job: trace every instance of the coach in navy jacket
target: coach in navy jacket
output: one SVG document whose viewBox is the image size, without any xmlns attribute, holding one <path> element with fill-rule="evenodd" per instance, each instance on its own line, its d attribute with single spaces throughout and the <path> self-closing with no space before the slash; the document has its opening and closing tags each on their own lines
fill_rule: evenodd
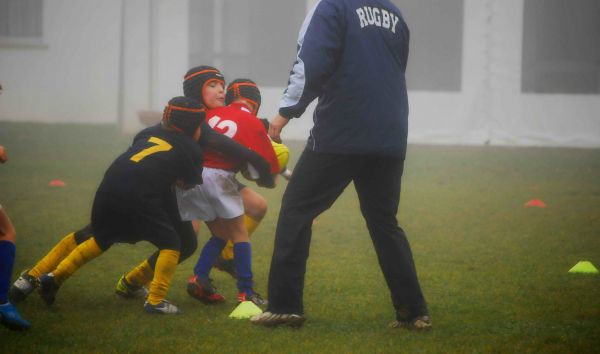
<svg viewBox="0 0 600 354">
<path fill-rule="evenodd" d="M 396 320 L 391 324 L 395 327 L 410 327 L 414 329 L 429 329 L 431 325 L 426 304 L 421 291 L 408 241 L 396 218 L 399 203 L 401 179 L 406 151 L 408 107 L 405 73 L 409 44 L 409 30 L 398 8 L 388 0 L 320 0 L 308 14 L 301 28 L 298 40 L 298 53 L 277 116 L 272 119 L 269 134 L 276 141 L 280 141 L 281 131 L 291 118 L 300 117 L 310 102 L 319 98 L 313 117 L 314 123 L 306 148 L 298 161 L 284 195 L 276 232 L 275 243 L 269 278 L 269 304 L 267 312 L 252 318 L 253 323 L 265 325 L 287 324 L 299 327 L 304 321 L 303 290 L 313 219 L 331 206 L 350 182 L 354 182 L 364 217 L 393 300 Z"/>
<path fill-rule="evenodd" d="M 287 118 L 299 117 L 311 101 L 318 97 L 319 101 L 314 114 L 314 127 L 311 132 L 309 146 L 313 151 L 357 154 L 374 153 L 404 156 L 406 147 L 408 107 L 405 74 L 408 53 L 409 31 L 398 9 L 388 1 L 339 1 L 321 1 L 308 15 L 303 24 L 298 41 L 298 56 L 294 64 L 288 87 L 281 102 L 280 115 Z"/>
</svg>

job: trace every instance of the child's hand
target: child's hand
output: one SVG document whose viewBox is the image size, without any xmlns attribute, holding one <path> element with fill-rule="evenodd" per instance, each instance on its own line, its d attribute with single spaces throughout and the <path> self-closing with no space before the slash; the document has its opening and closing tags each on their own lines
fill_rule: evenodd
<svg viewBox="0 0 600 354">
<path fill-rule="evenodd" d="M 187 190 L 192 188 L 193 186 L 180 179 L 177 179 L 175 183 L 177 187 L 178 187 L 183 190 Z"/>
</svg>

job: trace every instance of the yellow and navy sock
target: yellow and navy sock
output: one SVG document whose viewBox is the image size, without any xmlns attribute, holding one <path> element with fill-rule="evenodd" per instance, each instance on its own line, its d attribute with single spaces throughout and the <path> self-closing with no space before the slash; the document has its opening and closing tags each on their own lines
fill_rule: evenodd
<svg viewBox="0 0 600 354">
<path fill-rule="evenodd" d="M 178 263 L 180 252 L 173 250 L 163 249 L 160 252 L 156 263 L 153 280 L 151 281 L 147 302 L 155 306 L 165 299 L 173 276 Z"/>
<path fill-rule="evenodd" d="M 207 278 L 214 263 L 226 244 L 226 240 L 213 236 L 207 241 L 201 252 L 200 256 L 194 268 L 194 274 L 200 277 Z"/>
<path fill-rule="evenodd" d="M 54 247 L 51 251 L 47 254 L 30 270 L 29 270 L 28 274 L 34 277 L 38 277 L 43 274 L 48 273 L 55 269 L 61 261 L 73 251 L 77 246 L 75 238 L 75 233 L 71 233 L 66 236 L 58 243 Z"/>
<path fill-rule="evenodd" d="M 251 236 L 257 228 L 261 222 L 254 219 L 246 214 L 244 217 L 244 224 L 249 236 Z M 227 244 L 221 253 L 221 257 L 225 260 L 231 260 L 234 258 L 233 245 L 232 241 L 228 241 Z"/>
<path fill-rule="evenodd" d="M 58 265 L 54 271 L 52 271 L 55 281 L 60 285 L 86 263 L 102 254 L 103 252 L 96 242 L 94 236 L 78 246 L 62 261 Z"/>
<path fill-rule="evenodd" d="M 13 242 L 5 240 L 0 240 L 0 304 L 8 303 L 8 291 L 10 284 L 11 277 L 14 264 L 16 249 L 15 245 Z"/>
<path fill-rule="evenodd" d="M 237 287 L 240 292 L 245 292 L 249 295 L 251 295 L 253 291 L 253 282 L 252 280 L 253 276 L 252 272 L 251 249 L 251 244 L 248 242 L 239 242 L 234 244 L 234 263 L 237 274 Z"/>
<path fill-rule="evenodd" d="M 154 271 L 148 261 L 149 260 L 145 260 L 137 266 L 128 273 L 125 277 L 128 283 L 134 285 L 139 286 L 143 286 L 151 282 L 154 276 Z"/>
</svg>

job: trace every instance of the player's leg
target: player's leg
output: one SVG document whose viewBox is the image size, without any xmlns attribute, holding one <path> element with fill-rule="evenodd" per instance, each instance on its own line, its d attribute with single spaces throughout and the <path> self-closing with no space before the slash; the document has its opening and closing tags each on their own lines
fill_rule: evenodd
<svg viewBox="0 0 600 354">
<path fill-rule="evenodd" d="M 188 281 L 187 289 L 190 296 L 204 302 L 213 303 L 223 302 L 224 298 L 217 293 L 209 278 L 210 271 L 227 242 L 227 235 L 219 228 L 220 224 L 217 220 L 221 218 L 226 219 L 241 217 L 244 213 L 244 206 L 238 190 L 238 183 L 234 180 L 234 172 L 211 168 L 205 168 L 203 172 L 203 184 L 195 187 L 192 191 L 187 191 L 185 197 L 178 200 L 181 214 L 188 219 L 198 219 L 205 220 L 212 236 L 203 247 L 199 258 L 194 269 L 194 274 Z"/>
<path fill-rule="evenodd" d="M 152 280 L 154 275 L 154 270 L 161 251 L 157 251 L 118 280 L 116 287 L 115 292 L 123 298 L 145 298 L 147 295 L 147 288 Z M 174 222 L 174 227 L 181 241 L 181 251 L 178 262 L 181 263 L 192 255 L 197 248 L 197 236 L 190 221 L 184 221 L 178 220 Z"/>
<path fill-rule="evenodd" d="M 263 305 L 267 302 L 257 293 L 253 290 L 253 281 L 251 251 L 251 245 L 249 241 L 249 236 L 244 223 L 244 214 L 230 219 L 218 218 L 212 221 L 206 223 L 213 235 L 225 235 L 228 241 L 233 242 L 234 258 L 235 270 L 237 275 L 238 298 L 238 302 L 251 301 L 258 305 Z M 207 243 L 204 248 L 194 270 L 197 282 L 207 282 L 209 279 L 209 273 L 221 251 L 225 243 L 225 239 L 213 236 Z M 207 292 L 202 285 L 204 291 L 209 293 L 214 291 L 210 286 Z M 218 302 L 216 301 L 210 301 L 211 296 L 204 296 L 208 297 L 205 302 Z"/>
<path fill-rule="evenodd" d="M 390 157 L 369 157 L 364 160 L 364 165 L 354 181 L 361 208 L 378 257 L 379 263 L 391 294 L 396 313 L 396 323 L 410 325 L 417 329 L 427 329 L 431 327 L 426 304 L 418 280 L 410 246 L 403 230 L 398 225 L 396 216 L 398 209 L 404 161 L 400 158 Z"/>
<path fill-rule="evenodd" d="M 268 205 L 266 200 L 260 194 L 246 186 L 238 182 L 240 186 L 239 192 L 243 202 L 244 208 L 244 221 L 245 227 L 250 238 L 253 234 L 266 214 Z M 237 276 L 233 259 L 234 257 L 233 242 L 229 241 L 221 253 L 215 264 L 215 268 L 227 272 L 235 278 Z"/>
<path fill-rule="evenodd" d="M 16 242 L 16 232 L 9 217 L 0 204 L 0 323 L 10 329 L 15 330 L 24 330 L 30 327 L 30 323 L 22 318 L 17 310 L 8 299 L 8 291 L 14 263 L 16 251 L 15 240 Z"/>
<path fill-rule="evenodd" d="M 248 232 L 249 238 L 253 234 L 266 214 L 268 206 L 266 199 L 260 195 L 260 194 L 248 187 L 244 186 L 240 191 L 244 207 L 244 221 L 245 227 Z"/>
<path fill-rule="evenodd" d="M 201 251 L 198 259 L 194 268 L 194 275 L 188 280 L 187 290 L 188 294 L 196 299 L 206 303 L 220 303 L 226 300 L 217 290 L 213 285 L 209 275 L 212 268 L 228 240 L 215 235 L 222 235 L 222 231 L 217 220 L 214 220 L 206 223 L 210 231 L 213 236 L 206 242 Z"/>
<path fill-rule="evenodd" d="M 38 277 L 45 273 L 47 273 L 56 268 L 57 265 L 73 250 L 80 244 L 93 236 L 92 226 L 89 224 L 83 228 L 75 232 L 70 233 L 57 243 L 54 248 L 39 261 L 28 273 L 31 276 Z"/>
<path fill-rule="evenodd" d="M 253 288 L 252 256 L 251 245 L 244 221 L 244 216 L 233 219 L 224 220 L 224 227 L 231 240 L 234 244 L 233 248 L 234 252 L 234 263 L 237 276 L 238 298 L 238 302 L 251 301 L 258 305 L 264 305 L 268 302 L 262 298 Z"/>
<path fill-rule="evenodd" d="M 154 273 L 148 289 L 148 296 L 144 306 L 145 312 L 153 314 L 176 314 L 181 313 L 177 307 L 166 300 L 166 296 L 180 257 L 181 249 L 181 240 L 174 227 L 172 221 L 169 217 L 164 205 L 141 204 L 135 209 L 135 214 L 132 219 L 132 225 L 134 229 L 134 233 L 138 235 L 143 239 L 153 244 L 160 250 L 154 268 Z"/>
<path fill-rule="evenodd" d="M 33 268 L 23 271 L 17 280 L 13 284 L 10 289 L 9 296 L 12 303 L 17 303 L 22 301 L 38 287 L 39 283 L 38 278 L 43 274 L 51 272 L 66 256 L 80 244 L 93 236 L 92 232 L 91 223 L 83 228 L 67 235 L 60 241 L 40 260 L 36 264 Z"/>
<path fill-rule="evenodd" d="M 49 305 L 53 304 L 57 293 L 61 285 L 80 268 L 88 262 L 97 257 L 110 248 L 115 241 L 121 239 L 122 235 L 129 235 L 132 231 L 129 227 L 127 221 L 129 217 L 127 213 L 117 212 L 116 206 L 121 207 L 122 203 L 120 200 L 114 200 L 112 196 L 97 193 L 94 199 L 91 216 L 92 226 L 95 233 L 95 237 L 91 237 L 80 244 L 61 261 L 52 271 L 40 276 L 40 286 L 39 293 L 43 300 Z"/>
<path fill-rule="evenodd" d="M 107 245 L 102 248 L 97 242 L 95 238 L 92 237 L 79 245 L 66 257 L 59 263 L 55 269 L 48 273 L 44 274 L 39 278 L 40 284 L 40 295 L 47 305 L 52 305 L 54 301 L 59 288 L 66 280 L 85 264 L 99 256 L 111 246 Z"/>
<path fill-rule="evenodd" d="M 146 259 L 136 266 L 127 273 L 119 278 L 115 287 L 115 293 L 125 299 L 130 299 L 147 298 L 148 294 L 148 288 L 154 276 L 154 266 L 150 265 L 147 259 Z M 157 251 L 154 263 L 158 259 L 159 251 Z"/>
<path fill-rule="evenodd" d="M 145 298 L 147 295 L 147 288 L 153 279 L 155 266 L 159 256 L 160 252 L 156 251 L 151 256 L 135 267 L 125 275 L 118 280 L 116 287 L 115 292 L 122 297 L 127 298 Z M 178 262 L 181 263 L 192 255 L 197 250 L 197 234 L 196 229 L 190 221 L 182 221 L 179 211 L 175 191 L 172 191 L 165 196 L 165 205 L 168 215 L 179 238 L 181 243 L 181 248 Z"/>
<path fill-rule="evenodd" d="M 177 266 L 179 259 L 180 251 L 173 249 L 161 249 L 157 259 L 153 278 L 150 284 L 148 296 L 144 307 L 147 313 L 168 314 L 175 314 L 180 313 L 179 309 L 166 300 L 166 295 L 169 289 L 171 281 Z"/>
</svg>

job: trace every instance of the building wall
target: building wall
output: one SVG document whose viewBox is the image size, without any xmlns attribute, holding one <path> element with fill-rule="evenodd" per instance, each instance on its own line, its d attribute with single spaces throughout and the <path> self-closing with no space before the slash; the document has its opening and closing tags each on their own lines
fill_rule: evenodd
<svg viewBox="0 0 600 354">
<path fill-rule="evenodd" d="M 41 43 L 20 45 L 13 43 L 0 43 L 0 82 L 4 89 L 0 99 L 0 120 L 52 122 L 86 122 L 103 123 L 116 122 L 117 113 L 118 75 L 116 69 L 118 61 L 120 0 L 90 1 L 53 0 L 44 2 L 43 27 L 43 36 Z"/>
<path fill-rule="evenodd" d="M 188 11 L 192 0 L 176 0 L 167 2 L 159 0 L 84 0 L 78 1 L 55 0 L 45 1 L 42 45 L 7 45 L 0 40 L 0 81 L 5 91 L 0 97 L 0 120 L 54 122 L 119 123 L 127 132 L 141 128 L 138 117 L 139 110 L 161 110 L 168 99 L 181 93 L 181 80 L 190 63 L 190 20 Z M 409 98 L 410 104 L 409 141 L 419 143 L 570 146 L 600 147 L 600 97 L 598 93 L 579 94 L 522 92 L 524 0 L 452 0 L 461 6 L 462 16 L 453 16 L 450 21 L 462 21 L 462 38 L 459 43 L 448 43 L 453 58 L 460 58 L 459 78 L 445 76 L 446 89 L 437 89 L 431 76 L 426 84 L 418 81 L 423 75 L 423 56 L 440 54 L 435 49 L 445 43 L 427 40 L 445 28 L 456 28 L 455 22 L 449 27 L 441 25 L 420 25 L 436 16 L 423 7 L 438 8 L 441 0 L 392 0 L 399 5 L 413 30 L 409 68 Z M 268 118 L 276 114 L 284 83 L 262 85 L 263 99 L 260 115 Z M 302 117 L 291 122 L 284 132 L 284 139 L 305 139 L 312 125 L 313 104 Z M 306 10 L 310 8 L 318 1 L 306 0 Z M 290 50 L 289 68 L 295 58 Z M 267 60 L 273 53 L 266 52 L 263 57 Z M 422 43 L 434 43 L 429 48 Z"/>
<path fill-rule="evenodd" d="M 522 92 L 521 75 L 523 36 L 523 16 L 524 0 L 483 1 L 475 0 L 465 0 L 464 9 L 462 86 L 460 92 L 408 92 L 411 106 L 409 141 L 423 143 L 519 145 L 600 147 L 600 94 L 539 94 Z"/>
<path fill-rule="evenodd" d="M 181 81 L 188 67 L 187 53 L 188 33 L 188 21 L 187 14 L 188 0 L 172 0 L 168 2 L 157 0 L 128 0 L 123 2 L 124 24 L 122 56 L 121 61 L 122 69 L 120 87 L 121 94 L 118 115 L 118 122 L 126 132 L 135 132 L 143 127 L 139 119 L 138 112 L 148 110 L 161 111 L 171 97 L 183 95 Z"/>
</svg>

